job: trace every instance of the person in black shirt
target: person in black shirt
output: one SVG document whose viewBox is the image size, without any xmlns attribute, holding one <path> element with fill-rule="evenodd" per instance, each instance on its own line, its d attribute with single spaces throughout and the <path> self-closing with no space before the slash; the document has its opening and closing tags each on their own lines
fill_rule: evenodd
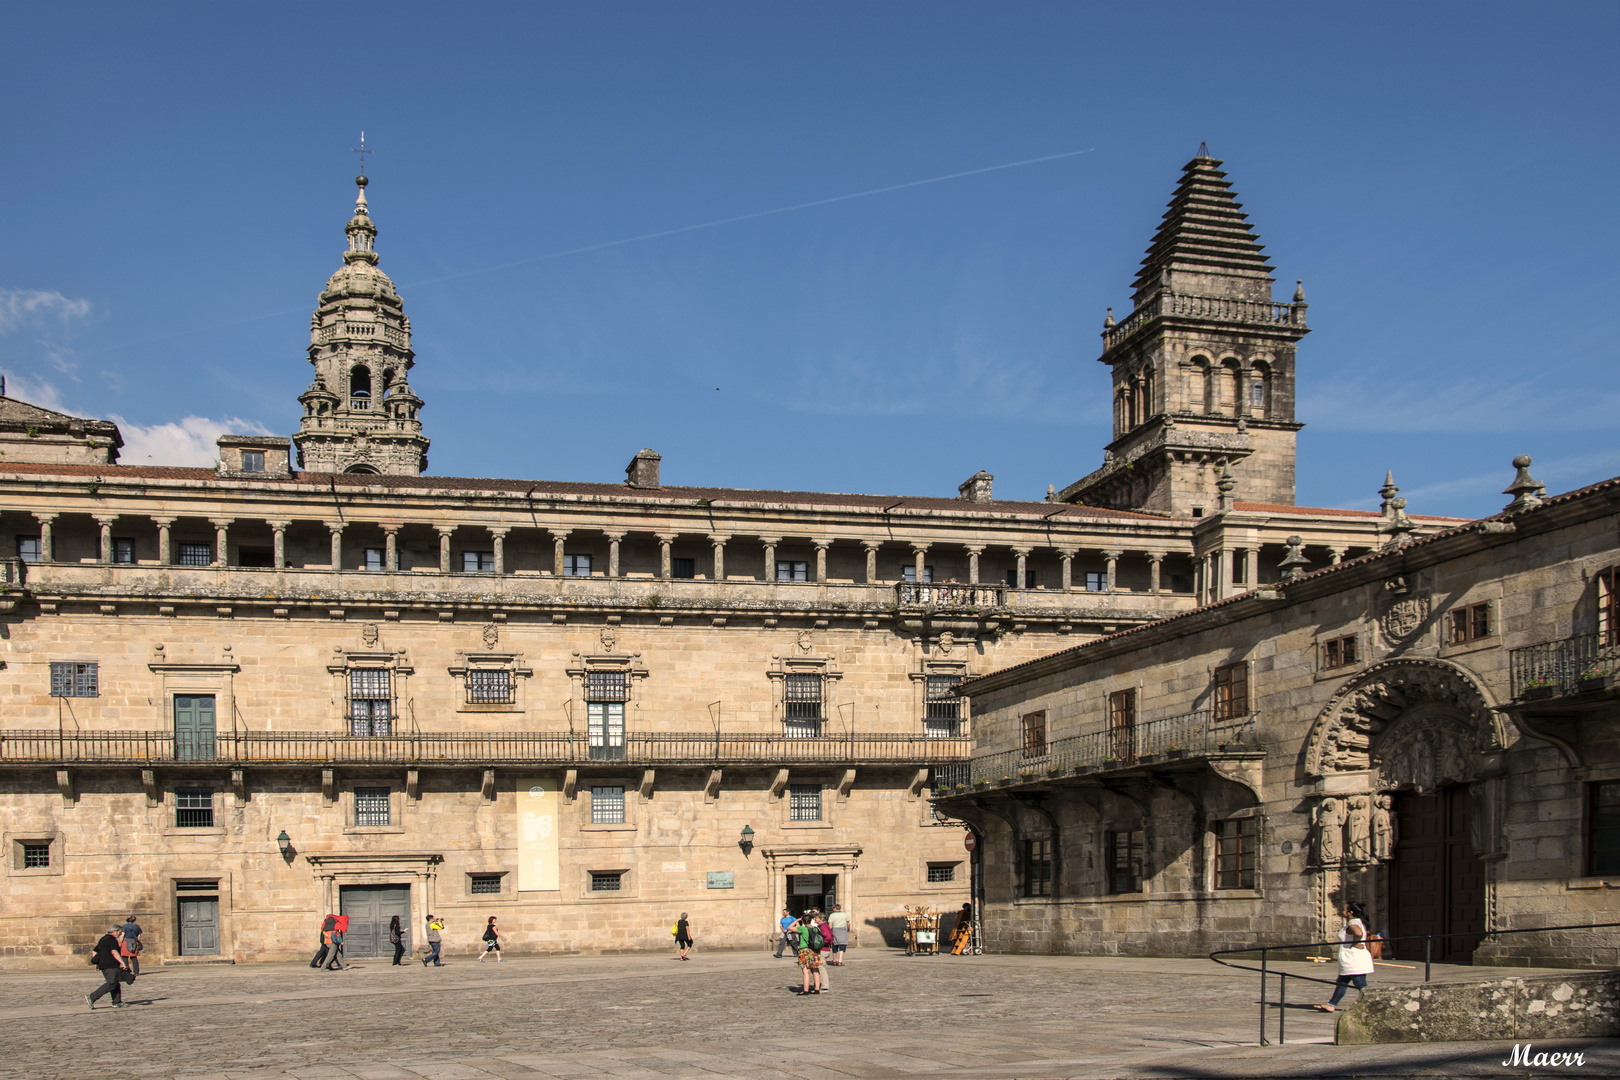
<svg viewBox="0 0 1620 1080">
<path fill-rule="evenodd" d="M 693 943 L 687 913 L 683 912 L 676 924 L 675 942 L 678 949 L 678 959 L 683 961 L 689 959 L 688 952 Z"/>
<path fill-rule="evenodd" d="M 100 971 L 105 982 L 92 993 L 85 995 L 86 1004 L 93 1010 L 95 1001 L 105 994 L 110 993 L 114 1008 L 125 1007 L 121 1000 L 121 979 L 126 967 L 121 951 L 121 928 L 114 924 L 95 944 L 92 962 Z"/>
</svg>

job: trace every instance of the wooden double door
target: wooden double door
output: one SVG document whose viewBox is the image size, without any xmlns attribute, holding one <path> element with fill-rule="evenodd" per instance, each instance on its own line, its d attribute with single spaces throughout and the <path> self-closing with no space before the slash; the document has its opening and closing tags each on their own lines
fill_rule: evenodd
<svg viewBox="0 0 1620 1080">
<path fill-rule="evenodd" d="M 350 917 L 349 927 L 344 936 L 344 951 L 348 958 L 393 957 L 393 947 L 389 940 L 389 926 L 393 916 L 400 916 L 407 955 L 411 949 L 410 888 L 406 885 L 384 885 L 380 886 L 340 886 L 340 913 Z"/>
<path fill-rule="evenodd" d="M 1390 872 L 1390 936 L 1462 934 L 1466 936 L 1434 938 L 1432 956 L 1435 961 L 1468 963 L 1485 929 L 1485 869 L 1474 850 L 1471 837 L 1471 803 L 1467 785 L 1452 785 L 1430 795 L 1397 794 L 1394 805 L 1400 834 Z M 1393 954 L 1405 960 L 1425 958 L 1424 940 L 1396 942 Z"/>
</svg>

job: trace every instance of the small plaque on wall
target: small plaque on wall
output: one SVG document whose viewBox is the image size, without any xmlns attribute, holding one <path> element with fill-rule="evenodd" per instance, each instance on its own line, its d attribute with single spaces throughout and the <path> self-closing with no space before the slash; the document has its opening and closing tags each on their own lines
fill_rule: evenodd
<svg viewBox="0 0 1620 1080">
<path fill-rule="evenodd" d="M 734 885 L 734 872 L 728 871 L 721 871 L 717 872 L 707 872 L 707 889 L 732 889 Z"/>
</svg>

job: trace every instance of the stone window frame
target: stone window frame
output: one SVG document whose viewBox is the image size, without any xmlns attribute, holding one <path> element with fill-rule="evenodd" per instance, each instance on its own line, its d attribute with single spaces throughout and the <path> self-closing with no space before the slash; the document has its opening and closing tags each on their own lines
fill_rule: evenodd
<svg viewBox="0 0 1620 1080">
<path fill-rule="evenodd" d="M 462 877 L 462 901 L 474 903 L 489 902 L 515 902 L 517 898 L 515 887 L 515 874 L 503 868 L 467 870 Z M 474 892 L 474 879 L 488 879 L 497 878 L 498 888 L 495 892 Z"/>
<path fill-rule="evenodd" d="M 164 643 L 153 644 L 147 667 L 159 680 L 158 706 L 161 710 L 157 725 L 158 730 L 172 732 L 174 728 L 174 697 L 179 696 L 214 696 L 216 737 L 223 731 L 228 734 L 236 730 L 237 712 L 234 693 L 234 676 L 241 671 L 230 644 L 221 645 L 219 659 L 211 661 L 176 659 L 169 657 Z"/>
<path fill-rule="evenodd" d="M 1255 713 L 1255 686 L 1252 660 L 1245 658 L 1229 663 L 1213 665 L 1210 670 L 1209 695 L 1209 713 L 1211 725 L 1238 721 Z M 1227 706 L 1229 711 L 1224 712 L 1221 692 L 1223 673 L 1229 686 L 1236 686 L 1240 673 L 1243 697 L 1237 705 Z M 1142 724 L 1140 703 L 1135 717 L 1138 724 Z"/>
<path fill-rule="evenodd" d="M 1016 896 L 1018 900 L 1048 903 L 1053 899 L 1055 851 L 1055 839 L 1049 832 L 1023 837 L 1017 868 Z M 1034 855 L 1038 852 L 1045 856 L 1040 861 L 1044 866 L 1044 873 L 1037 879 L 1032 872 L 1035 862 Z"/>
<path fill-rule="evenodd" d="M 587 677 L 592 672 L 614 672 L 624 674 L 625 698 L 624 729 L 627 747 L 631 734 L 642 729 L 633 721 L 639 717 L 640 704 L 637 684 L 650 675 L 643 662 L 641 652 L 619 653 L 611 652 L 588 654 L 577 652 L 571 653 L 571 662 L 564 670 L 570 681 L 570 696 L 567 706 L 572 730 L 583 737 L 588 731 L 588 710 Z"/>
<path fill-rule="evenodd" d="M 169 837 L 198 836 L 224 836 L 226 832 L 223 812 L 225 808 L 224 798 L 228 785 L 219 782 L 214 776 L 202 775 L 182 775 L 169 777 L 161 798 L 161 806 L 163 826 L 161 834 Z M 212 820 L 214 824 L 210 826 L 178 826 L 178 801 L 177 792 L 181 789 L 209 789 L 212 794 Z"/>
<path fill-rule="evenodd" d="M 920 871 L 918 887 L 923 892 L 943 892 L 960 890 L 969 883 L 962 873 L 963 868 L 968 862 L 968 858 L 947 858 L 919 856 Z M 951 881 L 938 882 L 930 880 L 931 871 L 936 867 L 949 866 L 954 873 Z"/>
<path fill-rule="evenodd" d="M 1478 651 L 1501 647 L 1504 639 L 1501 617 L 1501 582 L 1493 582 L 1480 588 L 1467 590 L 1440 613 L 1436 628 L 1440 642 L 1437 656 L 1445 658 Z M 1488 633 L 1477 636 L 1468 636 L 1462 641 L 1454 641 L 1452 635 L 1453 621 L 1458 614 L 1466 613 L 1471 635 L 1474 610 L 1485 608 L 1488 621 Z"/>
<path fill-rule="evenodd" d="M 972 664 L 966 656 L 961 659 L 941 658 L 937 655 L 923 657 L 916 670 L 908 673 L 913 685 L 913 712 L 922 734 L 927 734 L 929 697 L 928 686 L 931 678 L 956 678 L 962 683 L 974 676 Z M 956 738 L 970 736 L 972 732 L 970 699 L 959 698 Z M 936 641 L 930 648 L 937 649 L 941 647 Z"/>
<path fill-rule="evenodd" d="M 1342 678 L 1362 672 L 1371 661 L 1372 636 L 1366 624 L 1354 624 L 1319 632 L 1314 637 L 1315 681 Z M 1356 660 L 1331 667 L 1326 666 L 1327 644 L 1348 639 L 1354 640 Z"/>
<path fill-rule="evenodd" d="M 837 827 L 842 806 L 847 800 L 838 797 L 840 789 L 837 777 L 823 770 L 814 770 L 797 774 L 783 770 L 790 773 L 777 794 L 779 825 L 782 829 L 794 831 L 809 830 L 830 830 Z M 818 820 L 806 821 L 793 820 L 792 807 L 792 788 L 814 786 L 820 790 L 820 816 Z"/>
<path fill-rule="evenodd" d="M 64 842 L 65 834 L 62 830 L 17 828 L 5 830 L 3 842 L 9 855 L 6 861 L 7 875 L 13 877 L 59 877 L 65 874 Z M 49 865 L 42 867 L 24 867 L 24 845 L 48 844 Z"/>
<path fill-rule="evenodd" d="M 1579 851 L 1578 880 L 1589 881 L 1611 881 L 1618 876 L 1613 873 L 1598 873 L 1595 868 L 1595 850 L 1598 788 L 1602 786 L 1620 786 L 1620 770 L 1614 769 L 1593 770 L 1582 780 L 1581 817 L 1581 840 Z"/>
<path fill-rule="evenodd" d="M 533 669 L 524 663 L 524 654 L 520 652 L 474 652 L 457 650 L 455 662 L 448 667 L 448 672 L 456 682 L 456 711 L 463 713 L 522 713 L 526 711 L 526 684 L 533 675 Z M 511 680 L 512 698 L 511 703 L 471 703 L 467 701 L 468 671 L 507 671 Z"/>
<path fill-rule="evenodd" d="M 604 865 L 585 865 L 578 871 L 579 891 L 577 899 L 584 902 L 597 903 L 610 903 L 639 898 L 639 875 L 629 865 L 608 863 Z M 592 889 L 593 875 L 618 874 L 620 889 L 596 891 Z M 619 854 L 605 854 L 607 860 L 619 858 Z"/>
<path fill-rule="evenodd" d="M 349 649 L 334 645 L 332 658 L 327 662 L 327 669 L 333 680 L 332 702 L 335 714 L 330 721 L 338 732 L 345 736 L 351 735 L 349 678 L 351 671 L 365 669 L 383 669 L 390 672 L 393 707 L 390 732 L 395 736 L 399 735 L 410 710 L 409 679 L 415 672 L 406 650 Z"/>
<path fill-rule="evenodd" d="M 335 800 L 342 815 L 342 834 L 347 835 L 402 835 L 406 830 L 405 816 L 410 809 L 411 801 L 407 796 L 407 784 L 396 782 L 390 777 L 368 776 L 364 774 L 346 778 L 341 782 L 339 798 Z M 356 788 L 388 788 L 390 825 L 359 825 Z"/>
<path fill-rule="evenodd" d="M 844 677 L 835 657 L 814 655 L 788 656 L 774 653 L 772 666 L 766 672 L 772 686 L 772 730 L 789 738 L 788 727 L 786 689 L 789 675 L 820 675 L 822 682 L 822 724 L 816 735 L 824 734 L 828 726 L 837 719 L 837 705 L 834 699 L 835 684 Z M 799 735 L 791 737 L 817 737 Z"/>
<path fill-rule="evenodd" d="M 640 792 L 637 779 L 615 774 L 609 775 L 581 777 L 576 790 L 584 796 L 578 828 L 581 833 L 602 833 L 623 832 L 634 833 L 639 830 L 640 805 Z M 595 824 L 592 820 L 592 803 L 595 787 L 622 787 L 624 822 Z"/>
</svg>

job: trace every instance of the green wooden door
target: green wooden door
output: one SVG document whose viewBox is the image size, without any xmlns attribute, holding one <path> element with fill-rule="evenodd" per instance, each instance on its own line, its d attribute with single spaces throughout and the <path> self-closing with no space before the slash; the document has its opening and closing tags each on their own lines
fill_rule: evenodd
<svg viewBox="0 0 1620 1080">
<path fill-rule="evenodd" d="M 179 760 L 205 760 L 215 758 L 215 698 L 211 695 L 175 695 L 174 701 L 175 758 Z"/>
</svg>

